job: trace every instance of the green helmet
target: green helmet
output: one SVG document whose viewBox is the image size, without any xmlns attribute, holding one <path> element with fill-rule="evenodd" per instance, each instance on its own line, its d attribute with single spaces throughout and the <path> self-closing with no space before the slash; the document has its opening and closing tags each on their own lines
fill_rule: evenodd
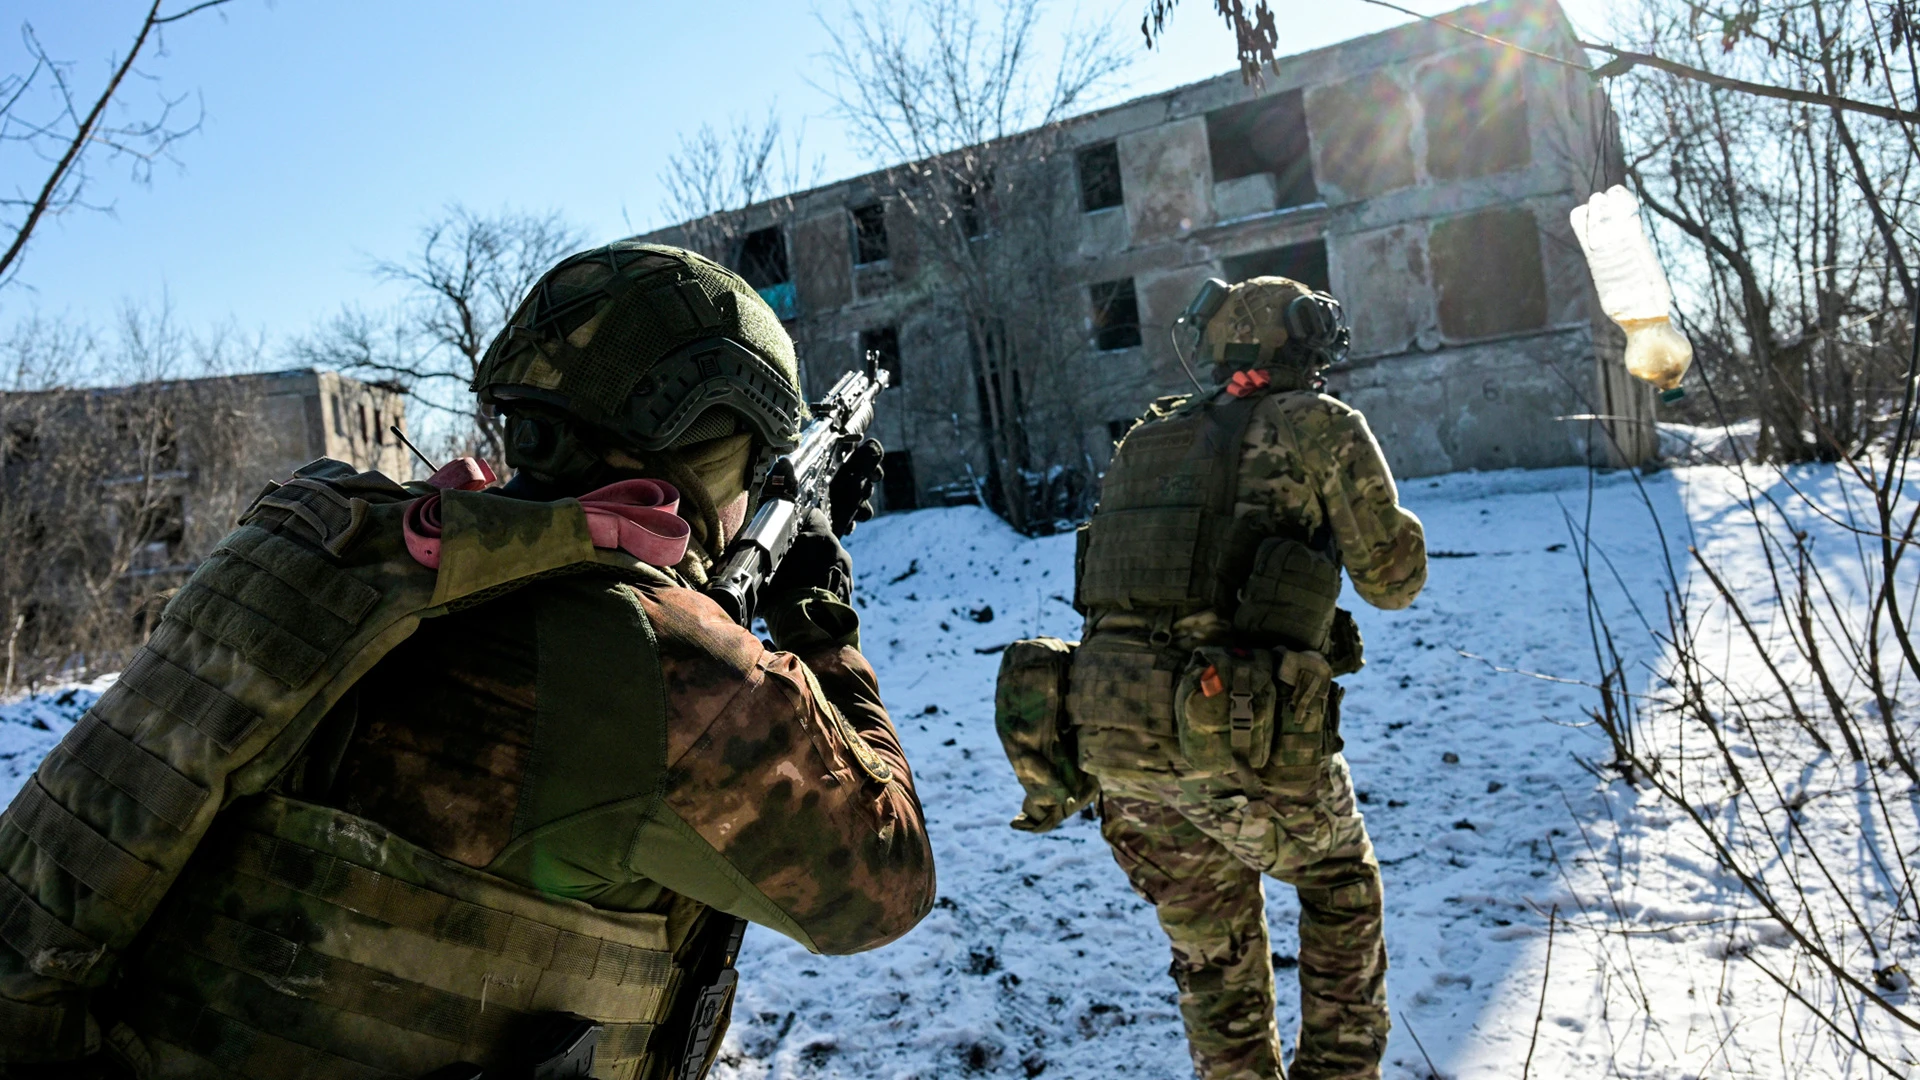
<svg viewBox="0 0 1920 1080">
<path fill-rule="evenodd" d="M 1213 361 L 1216 373 L 1255 368 L 1289 368 L 1307 376 L 1345 360 L 1350 334 L 1341 307 L 1334 298 L 1285 277 L 1267 276 L 1248 279 L 1232 287 L 1201 330 L 1201 351 Z"/>
<path fill-rule="evenodd" d="M 740 276 L 695 253 L 674 247 L 623 240 L 565 258 L 538 281 L 485 354 L 471 387 L 484 402 L 509 412 L 556 413 L 577 422 L 609 448 L 661 451 L 743 431 L 755 433 L 764 447 L 782 451 L 795 445 L 805 413 L 793 343 L 771 308 Z"/>
</svg>

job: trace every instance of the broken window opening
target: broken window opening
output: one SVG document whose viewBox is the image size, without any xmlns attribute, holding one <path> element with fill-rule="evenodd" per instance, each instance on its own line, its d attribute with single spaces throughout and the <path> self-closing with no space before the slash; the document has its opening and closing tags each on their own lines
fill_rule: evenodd
<svg viewBox="0 0 1920 1080">
<path fill-rule="evenodd" d="M 855 231 L 856 265 L 863 265 L 885 261 L 889 256 L 888 238 L 884 204 L 876 202 L 852 209 Z"/>
<path fill-rule="evenodd" d="M 1110 142 L 1078 151 L 1077 160 L 1083 212 L 1091 212 L 1123 205 L 1124 193 L 1117 152 L 1117 144 Z"/>
<path fill-rule="evenodd" d="M 983 238 L 988 232 L 987 200 L 991 192 L 993 178 L 990 171 L 975 180 L 955 178 L 957 216 L 962 235 L 969 240 Z"/>
<path fill-rule="evenodd" d="M 1317 291 L 1330 291 L 1330 282 L 1327 249 L 1323 239 L 1226 258 L 1222 262 L 1224 279 L 1231 284 L 1262 276 L 1275 276 L 1288 278 Z"/>
<path fill-rule="evenodd" d="M 883 497 L 886 510 L 891 512 L 918 509 L 917 488 L 910 450 L 885 452 L 883 459 Z"/>
<path fill-rule="evenodd" d="M 754 289 L 759 290 L 789 282 L 791 278 L 786 247 L 780 226 L 770 226 L 746 234 L 742 240 L 737 263 L 741 275 Z"/>
<path fill-rule="evenodd" d="M 1095 348 L 1101 351 L 1113 351 L 1141 346 L 1142 340 L 1138 303 L 1133 278 L 1090 285 L 1090 295 Z"/>
<path fill-rule="evenodd" d="M 1302 93 L 1297 89 L 1217 110 L 1206 116 L 1214 182 L 1222 183 L 1265 174 L 1272 177 L 1271 210 L 1320 201 L 1311 161 L 1311 142 Z"/>
<path fill-rule="evenodd" d="M 863 360 L 870 355 L 874 357 L 880 369 L 890 374 L 889 386 L 896 387 L 903 385 L 897 327 L 887 326 L 863 331 L 860 335 L 860 349 Z"/>
</svg>

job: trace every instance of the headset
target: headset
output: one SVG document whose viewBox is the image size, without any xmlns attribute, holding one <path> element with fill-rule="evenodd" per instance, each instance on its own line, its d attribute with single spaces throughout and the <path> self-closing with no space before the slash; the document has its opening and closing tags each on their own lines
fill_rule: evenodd
<svg viewBox="0 0 1920 1080">
<path fill-rule="evenodd" d="M 1318 355 L 1322 367 L 1330 367 L 1345 359 L 1351 336 L 1340 302 L 1327 293 L 1315 291 L 1298 296 L 1290 302 L 1283 314 L 1284 323 L 1290 340 Z M 1170 328 L 1170 336 L 1175 353 L 1183 369 L 1198 391 L 1205 393 L 1180 345 L 1178 328 L 1192 327 L 1197 341 L 1206 324 L 1224 305 L 1232 288 L 1223 279 L 1211 278 L 1203 283 L 1187 307 Z"/>
</svg>

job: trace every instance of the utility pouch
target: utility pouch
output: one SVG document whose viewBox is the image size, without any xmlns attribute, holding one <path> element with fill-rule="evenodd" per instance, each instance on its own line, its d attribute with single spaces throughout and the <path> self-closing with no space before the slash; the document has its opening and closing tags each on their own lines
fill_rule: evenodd
<svg viewBox="0 0 1920 1080">
<path fill-rule="evenodd" d="M 1323 651 L 1335 619 L 1341 583 L 1339 565 L 1328 553 L 1293 538 L 1271 537 L 1262 542 L 1255 553 L 1251 572 L 1240 590 L 1233 620 L 1234 630 L 1251 639 L 1274 641 L 1291 649 Z"/>
<path fill-rule="evenodd" d="M 1011 822 L 1013 829 L 1046 833 L 1091 801 L 1098 792 L 1098 779 L 1080 769 L 1076 743 L 1066 710 L 1068 674 L 1076 644 L 1047 637 L 1013 642 L 1004 652 L 996 687 L 995 729 L 1025 794 L 1020 815 Z"/>
<path fill-rule="evenodd" d="M 1327 647 L 1323 650 L 1335 678 L 1357 673 L 1364 665 L 1364 644 L 1360 630 L 1352 614 L 1344 609 L 1336 609 Z"/>
<path fill-rule="evenodd" d="M 1240 763 L 1258 771 L 1268 763 L 1273 745 L 1279 697 L 1274 674 L 1274 653 L 1264 649 L 1205 647 L 1195 650 L 1176 687 L 1174 704 L 1181 754 L 1195 771 L 1230 772 Z"/>
<path fill-rule="evenodd" d="M 1274 764 L 1282 766 L 1313 766 L 1336 749 L 1337 708 L 1341 689 L 1333 683 L 1331 665 L 1320 653 L 1309 651 L 1288 651 L 1281 663 L 1278 672 L 1281 699 L 1280 720 L 1272 758 Z"/>
</svg>

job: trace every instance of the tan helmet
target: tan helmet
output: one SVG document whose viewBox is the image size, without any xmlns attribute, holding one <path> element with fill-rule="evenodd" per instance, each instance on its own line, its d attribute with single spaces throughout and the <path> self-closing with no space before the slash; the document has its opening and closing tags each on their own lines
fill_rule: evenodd
<svg viewBox="0 0 1920 1080">
<path fill-rule="evenodd" d="M 1250 278 L 1231 287 L 1217 309 L 1205 323 L 1200 336 L 1202 352 L 1213 362 L 1216 373 L 1256 368 L 1293 367 L 1308 375 L 1344 360 L 1351 335 L 1338 301 L 1328 294 L 1315 291 L 1292 279 L 1271 276 Z"/>
</svg>

